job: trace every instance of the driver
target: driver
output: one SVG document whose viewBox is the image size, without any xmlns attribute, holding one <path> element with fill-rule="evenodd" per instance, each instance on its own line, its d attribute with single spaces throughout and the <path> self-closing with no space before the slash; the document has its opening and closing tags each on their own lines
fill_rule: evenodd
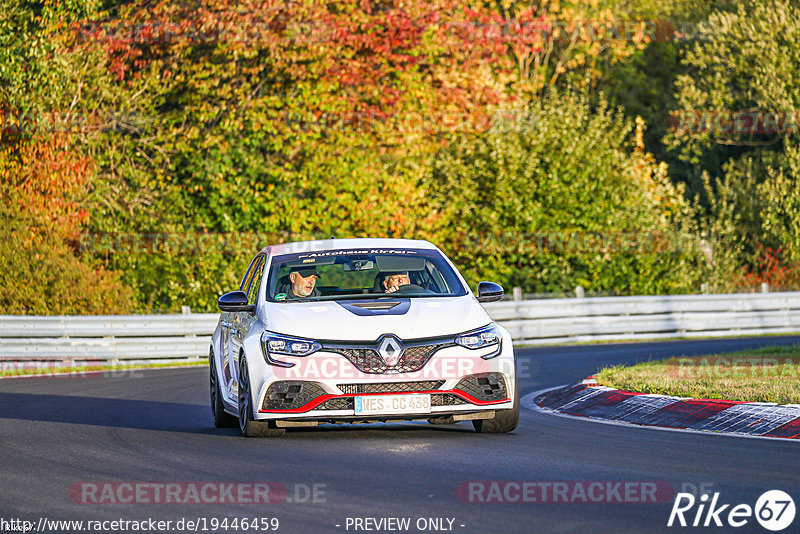
<svg viewBox="0 0 800 534">
<path fill-rule="evenodd" d="M 404 285 L 411 284 L 409 275 L 407 271 L 403 272 L 398 272 L 392 273 L 385 277 L 383 283 L 386 293 L 392 293 L 397 291 Z"/>
<path fill-rule="evenodd" d="M 316 287 L 317 280 L 321 277 L 314 266 L 299 266 L 292 267 L 289 276 L 289 282 L 279 287 L 276 299 L 283 300 L 288 300 L 303 299 L 309 297 L 315 297 L 320 295 L 319 291 Z"/>
</svg>

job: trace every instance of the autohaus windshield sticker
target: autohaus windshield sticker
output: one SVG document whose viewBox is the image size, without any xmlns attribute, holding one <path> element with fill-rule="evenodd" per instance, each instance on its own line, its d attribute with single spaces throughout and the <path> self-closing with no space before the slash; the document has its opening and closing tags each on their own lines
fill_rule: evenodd
<svg viewBox="0 0 800 534">
<path fill-rule="evenodd" d="M 417 251 L 406 249 L 350 249 L 346 250 L 319 252 L 298 255 L 297 259 L 308 258 L 318 258 L 335 256 L 346 255 L 373 254 L 399 254 L 406 255 L 417 254 Z"/>
</svg>

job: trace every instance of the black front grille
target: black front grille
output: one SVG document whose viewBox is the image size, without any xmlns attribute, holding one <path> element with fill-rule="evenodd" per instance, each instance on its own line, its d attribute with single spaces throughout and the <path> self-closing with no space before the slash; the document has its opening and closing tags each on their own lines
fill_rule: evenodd
<svg viewBox="0 0 800 534">
<path fill-rule="evenodd" d="M 354 399 L 351 397 L 345 397 L 343 398 L 333 398 L 326 401 L 319 405 L 316 409 L 319 410 L 354 410 Z"/>
<path fill-rule="evenodd" d="M 460 405 L 465 404 L 469 404 L 468 402 L 453 394 L 446 393 L 444 394 L 431 394 L 431 405 L 434 406 Z"/>
<path fill-rule="evenodd" d="M 409 370 L 403 372 L 413 372 L 422 368 L 437 350 L 443 348 L 443 345 L 425 345 L 406 348 L 398 365 L 402 364 L 402 365 Z"/>
<path fill-rule="evenodd" d="M 376 350 L 370 349 L 360 349 L 340 348 L 331 350 L 343 356 L 355 366 L 361 372 L 373 374 L 385 373 L 388 367 Z"/>
<path fill-rule="evenodd" d="M 485 373 L 483 374 L 473 375 L 466 377 L 459 381 L 455 388 L 464 392 L 479 400 L 486 401 L 493 401 L 507 399 L 507 390 L 505 381 L 501 373 Z"/>
<path fill-rule="evenodd" d="M 280 381 L 270 385 L 264 398 L 261 409 L 271 410 L 295 409 L 303 406 L 314 399 L 326 393 L 320 385 L 312 382 L 292 381 Z"/>
<path fill-rule="evenodd" d="M 405 382 L 383 383 L 340 384 L 337 386 L 344 394 L 388 393 L 396 393 L 434 390 L 439 389 L 444 383 L 443 379 L 436 381 L 425 381 Z"/>
<path fill-rule="evenodd" d="M 406 373 L 419 371 L 437 351 L 449 346 L 453 346 L 453 343 L 436 343 L 406 347 L 395 365 L 391 367 L 385 362 L 376 349 L 372 348 L 328 347 L 323 349 L 342 355 L 360 371 L 369 374 L 381 374 L 389 372 L 398 373 Z"/>
</svg>

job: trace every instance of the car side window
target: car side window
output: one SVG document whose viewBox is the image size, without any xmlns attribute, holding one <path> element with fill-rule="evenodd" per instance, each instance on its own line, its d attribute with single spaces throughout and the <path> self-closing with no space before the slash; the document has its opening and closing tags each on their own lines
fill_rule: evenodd
<svg viewBox="0 0 800 534">
<path fill-rule="evenodd" d="M 260 260 L 261 256 L 259 255 L 254 258 L 249 266 L 241 283 L 239 289 L 240 291 L 247 292 L 251 281 L 255 271 L 255 268 Z"/>
<path fill-rule="evenodd" d="M 256 299 L 261 280 L 262 274 L 264 269 L 265 261 L 263 256 L 261 256 L 256 267 L 253 270 L 253 275 L 251 278 L 250 285 L 248 291 L 248 304 L 253 306 L 256 302 Z"/>
</svg>

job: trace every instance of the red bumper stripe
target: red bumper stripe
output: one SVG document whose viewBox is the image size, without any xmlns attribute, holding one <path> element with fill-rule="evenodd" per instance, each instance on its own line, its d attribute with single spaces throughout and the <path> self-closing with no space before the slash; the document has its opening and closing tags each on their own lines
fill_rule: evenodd
<svg viewBox="0 0 800 534">
<path fill-rule="evenodd" d="M 512 400 L 508 398 L 495 401 L 482 401 L 460 390 L 453 389 L 449 390 L 437 390 L 415 391 L 396 393 L 392 392 L 382 393 L 348 394 L 339 395 L 331 394 L 322 395 L 318 397 L 299 408 L 283 410 L 268 410 L 260 409 L 258 413 L 302 413 L 310 411 L 330 399 L 360 396 L 392 395 L 403 394 L 453 394 L 461 398 L 474 405 L 483 406 L 501 404 Z"/>
</svg>

